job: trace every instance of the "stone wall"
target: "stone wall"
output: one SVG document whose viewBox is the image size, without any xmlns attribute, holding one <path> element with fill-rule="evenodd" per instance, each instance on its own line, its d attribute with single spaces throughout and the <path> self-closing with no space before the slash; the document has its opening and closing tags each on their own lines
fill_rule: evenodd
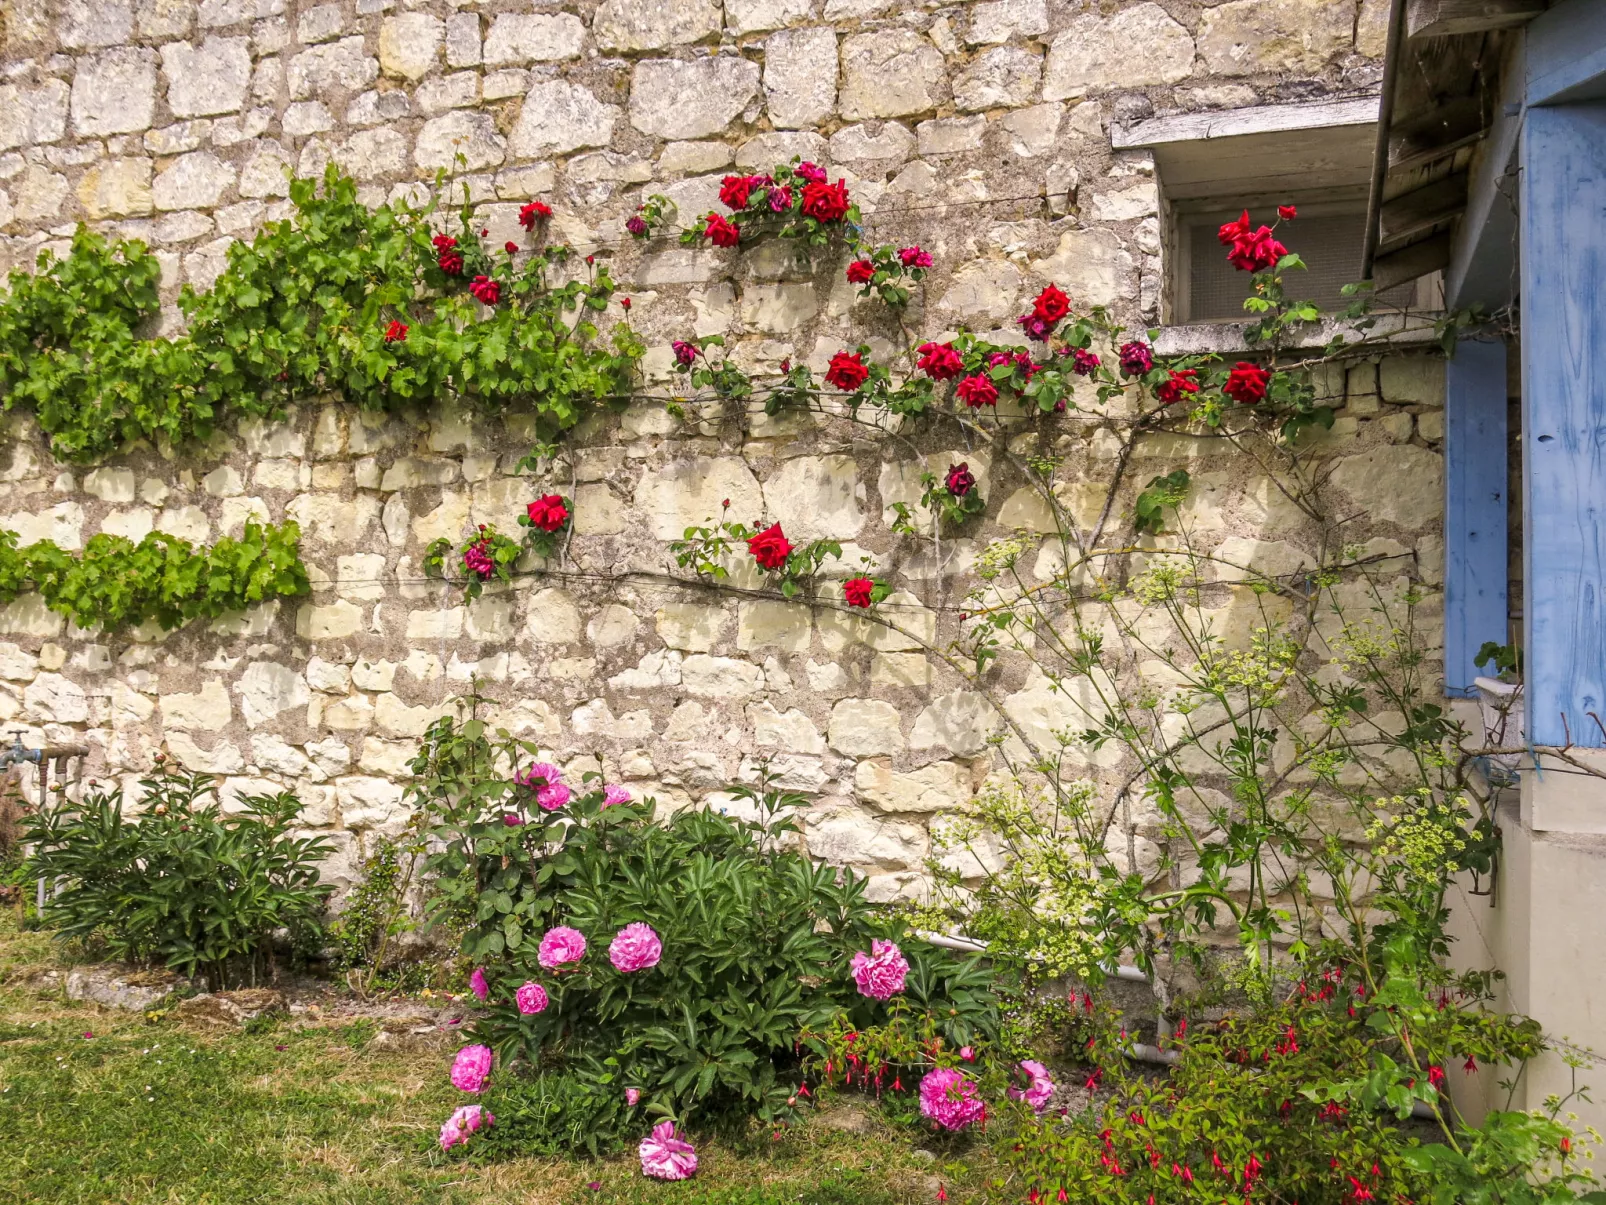
<svg viewBox="0 0 1606 1205">
<path fill-rule="evenodd" d="M 1379 78 L 1385 0 L 1080 3 L 1010 0 L 914 5 L 878 0 L 638 0 L 456 4 L 368 0 L 291 8 L 278 0 L 6 0 L 0 102 L 0 260 L 21 265 L 82 221 L 147 240 L 161 256 L 167 292 L 212 281 L 230 241 L 285 213 L 286 173 L 342 163 L 377 203 L 467 159 L 464 177 L 496 242 L 514 235 L 518 203 L 541 197 L 557 210 L 550 236 L 611 258 L 648 345 L 646 392 L 667 391 L 670 338 L 721 332 L 755 371 L 792 357 L 815 365 L 865 339 L 883 356 L 903 341 L 884 308 L 857 302 L 834 259 L 802 268 L 771 245 L 731 252 L 621 243 L 622 222 L 646 193 L 664 192 L 689 216 L 711 207 L 721 173 L 806 156 L 847 179 L 876 242 L 923 244 L 938 263 L 907 319 L 918 338 L 965 326 L 1018 342 L 1012 319 L 1047 281 L 1142 326 L 1158 315 L 1162 269 L 1158 187 L 1148 155 L 1110 151 L 1112 120 L 1364 91 Z M 159 750 L 227 779 L 230 792 L 294 786 L 342 851 L 330 871 L 342 882 L 368 834 L 399 830 L 405 765 L 421 731 L 477 674 L 503 722 L 570 763 L 596 757 L 610 777 L 675 804 L 720 800 L 765 757 L 813 801 L 805 819 L 811 850 L 867 869 L 880 899 L 912 888 L 936 817 L 962 803 L 990 768 L 991 706 L 906 638 L 798 604 L 725 598 L 668 581 L 667 540 L 720 512 L 782 519 L 793 538 L 836 537 L 847 545 L 839 577 L 867 555 L 896 586 L 899 622 L 941 646 L 956 635 L 973 556 L 990 537 L 1049 525 L 1044 503 L 1006 464 L 927 432 L 888 434 L 843 419 L 698 410 L 682 421 L 651 397 L 582 425 L 550 480 L 512 476 L 532 434 L 518 416 L 481 421 L 439 411 L 384 417 L 311 397 L 281 425 L 246 424 L 172 458 L 136 448 L 88 471 L 53 463 L 31 422 L 11 415 L 0 475 L 0 527 L 74 548 L 97 531 L 217 539 L 255 515 L 301 522 L 313 598 L 174 633 L 95 638 L 24 598 L 0 613 L 0 716 L 37 738 L 88 740 L 92 773 L 135 777 Z M 1430 579 L 1440 559 L 1442 367 L 1418 355 L 1363 364 L 1322 381 L 1341 416 L 1320 444 L 1330 483 L 1355 509 L 1344 539 L 1419 559 Z M 1169 437 L 1140 444 L 1134 480 L 1187 463 L 1198 482 L 1188 521 L 1231 560 L 1277 573 L 1310 561 L 1316 537 L 1255 468 L 1209 442 Z M 527 575 L 469 605 L 418 569 L 424 545 L 489 520 L 509 529 L 538 484 L 576 497 L 576 529 L 560 573 Z M 986 518 L 936 550 L 890 531 L 891 503 L 918 499 L 920 469 L 968 459 L 989 502 Z M 1016 437 L 1062 457 L 1063 496 L 1083 523 L 1097 516 L 1119 443 L 1115 424 L 1075 414 Z M 1008 662 L 996 670 L 995 695 L 1027 733 L 1046 740 L 1073 716 L 1040 675 Z"/>
</svg>

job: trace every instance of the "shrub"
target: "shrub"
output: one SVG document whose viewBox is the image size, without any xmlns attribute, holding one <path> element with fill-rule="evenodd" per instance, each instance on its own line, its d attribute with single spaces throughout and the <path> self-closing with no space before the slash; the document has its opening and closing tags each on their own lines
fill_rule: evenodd
<svg viewBox="0 0 1606 1205">
<path fill-rule="evenodd" d="M 255 979 L 272 964 L 272 939 L 284 930 L 298 948 L 316 940 L 329 887 L 319 884 L 317 865 L 329 852 L 325 839 L 292 837 L 289 832 L 302 808 L 293 793 L 245 797 L 241 813 L 225 815 L 212 795 L 213 779 L 163 768 L 142 782 L 144 813 L 126 817 L 120 792 L 92 788 L 77 808 L 56 807 L 37 815 L 25 839 L 35 847 L 28 871 L 58 884 L 40 919 L 62 939 L 97 944 L 113 957 L 143 962 L 159 960 L 185 975 L 202 974 L 213 989 Z"/>
</svg>

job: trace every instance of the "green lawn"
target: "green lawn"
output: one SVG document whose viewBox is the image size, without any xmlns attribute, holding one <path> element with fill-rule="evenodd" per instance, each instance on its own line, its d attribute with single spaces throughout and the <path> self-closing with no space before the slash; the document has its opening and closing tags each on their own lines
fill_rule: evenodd
<svg viewBox="0 0 1606 1205">
<path fill-rule="evenodd" d="M 428 1205 L 674 1202 L 678 1205 L 887 1205 L 933 1201 L 939 1176 L 954 1203 L 973 1198 L 961 1169 L 918 1157 L 907 1136 L 890 1130 L 851 1135 L 814 1123 L 774 1141 L 743 1145 L 699 1144 L 701 1167 L 695 1180 L 673 1185 L 644 1181 L 634 1158 L 574 1161 L 526 1158 L 493 1163 L 444 1158 L 434 1143 L 440 1123 L 462 1099 L 446 1079 L 450 1052 L 439 1048 L 394 1049 L 371 1041 L 372 1025 L 304 1029 L 288 1021 L 258 1032 L 200 1032 L 165 1016 L 156 1020 L 67 1001 L 56 991 L 28 986 L 29 971 L 52 963 L 49 942 L 38 934 L 19 933 L 10 918 L 0 920 L 0 1147 L 8 1155 L 0 1179 L 0 1201 L 135 1205 L 231 1205 L 236 1202 Z"/>
</svg>

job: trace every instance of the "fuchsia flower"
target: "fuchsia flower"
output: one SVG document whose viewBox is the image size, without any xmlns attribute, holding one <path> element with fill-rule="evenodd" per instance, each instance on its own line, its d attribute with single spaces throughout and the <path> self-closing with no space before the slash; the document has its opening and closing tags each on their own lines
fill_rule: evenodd
<svg viewBox="0 0 1606 1205">
<path fill-rule="evenodd" d="M 460 1106 L 441 1127 L 439 1140 L 442 1150 L 449 1150 L 455 1145 L 466 1143 L 472 1134 L 482 1128 L 489 1128 L 496 1121 L 493 1115 L 478 1105 Z"/>
<path fill-rule="evenodd" d="M 807 182 L 816 183 L 824 183 L 827 179 L 827 174 L 824 169 L 809 161 L 803 161 L 798 164 L 794 170 L 794 174 Z"/>
<path fill-rule="evenodd" d="M 479 1000 L 484 1001 L 488 995 L 488 985 L 483 968 L 476 967 L 470 976 L 469 983 L 472 992 Z"/>
<path fill-rule="evenodd" d="M 602 806 L 606 807 L 619 805 L 633 802 L 633 797 L 628 789 L 618 784 L 607 784 L 604 788 Z"/>
<path fill-rule="evenodd" d="M 644 237 L 648 232 L 648 226 L 645 220 L 638 215 L 632 215 L 625 223 L 627 231 L 635 237 Z"/>
<path fill-rule="evenodd" d="M 463 563 L 466 570 L 475 574 L 482 580 L 490 578 L 495 573 L 495 566 L 488 552 L 486 541 L 480 540 L 469 546 L 464 552 Z"/>
<path fill-rule="evenodd" d="M 886 1000 L 892 995 L 903 991 L 909 965 L 898 946 L 890 941 L 875 938 L 872 943 L 872 953 L 856 952 L 851 961 L 851 972 L 862 995 L 879 1000 Z"/>
<path fill-rule="evenodd" d="M 493 1055 L 489 1047 L 479 1044 L 463 1047 L 455 1057 L 450 1075 L 451 1081 L 455 1087 L 464 1092 L 477 1093 L 483 1090 L 492 1067 Z"/>
<path fill-rule="evenodd" d="M 633 1107 L 640 1101 L 641 1093 L 639 1089 L 631 1087 L 625 1089 L 625 1095 L 627 1106 Z"/>
<path fill-rule="evenodd" d="M 697 1158 L 694 1147 L 677 1136 L 674 1123 L 667 1120 L 656 1125 L 650 1135 L 641 1141 L 638 1150 L 644 1175 L 658 1179 L 676 1181 L 687 1179 L 697 1171 Z"/>
<path fill-rule="evenodd" d="M 548 994 L 542 986 L 533 982 L 526 982 L 515 993 L 516 1006 L 521 1014 L 531 1015 L 540 1013 L 548 1007 L 549 999 Z"/>
<path fill-rule="evenodd" d="M 1041 1113 L 1048 1105 L 1056 1086 L 1044 1065 L 1038 1061 L 1029 1059 L 1020 1061 L 1017 1070 L 1027 1077 L 1028 1083 L 1024 1089 L 1012 1086 L 1006 1091 L 1012 1099 L 1022 1100 L 1037 1113 Z"/>
<path fill-rule="evenodd" d="M 539 964 L 550 971 L 581 961 L 586 951 L 587 945 L 584 935 L 574 928 L 563 926 L 558 926 L 546 932 L 540 941 L 538 955 Z"/>
<path fill-rule="evenodd" d="M 610 945 L 609 954 L 610 960 L 615 969 L 623 973 L 630 973 L 651 968 L 657 965 L 661 958 L 662 948 L 660 939 L 654 930 L 645 923 L 636 922 L 627 925 L 616 933 Z"/>
<path fill-rule="evenodd" d="M 919 1090 L 921 1113 L 943 1128 L 952 1131 L 957 1131 L 981 1119 L 985 1111 L 985 1105 L 979 1094 L 976 1084 L 959 1071 L 951 1068 L 935 1068 L 922 1079 Z"/>
</svg>

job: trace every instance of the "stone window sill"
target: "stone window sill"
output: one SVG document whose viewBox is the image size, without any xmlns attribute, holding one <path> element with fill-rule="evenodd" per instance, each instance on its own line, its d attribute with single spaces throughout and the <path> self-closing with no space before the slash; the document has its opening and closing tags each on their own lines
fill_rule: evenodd
<svg viewBox="0 0 1606 1205">
<path fill-rule="evenodd" d="M 1390 347 L 1419 347 L 1433 344 L 1436 340 L 1433 324 L 1442 315 L 1438 312 L 1412 311 L 1378 313 L 1376 324 L 1367 331 L 1356 330 L 1353 323 L 1337 319 L 1326 319 L 1301 329 L 1289 347 L 1297 349 L 1313 349 L 1323 347 L 1337 335 L 1344 334 L 1348 342 L 1387 337 Z M 1161 327 L 1154 341 L 1155 352 L 1169 356 L 1195 354 L 1251 354 L 1257 350 L 1244 338 L 1249 322 L 1216 322 Z"/>
</svg>

